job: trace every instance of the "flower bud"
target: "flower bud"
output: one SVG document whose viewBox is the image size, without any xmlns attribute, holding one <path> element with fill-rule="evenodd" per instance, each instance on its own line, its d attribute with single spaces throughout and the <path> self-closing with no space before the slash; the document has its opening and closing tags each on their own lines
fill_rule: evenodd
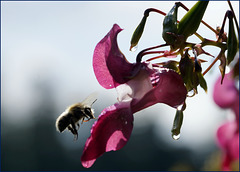
<svg viewBox="0 0 240 172">
<path fill-rule="evenodd" d="M 195 63 L 194 61 L 195 65 L 196 80 L 197 82 L 196 81 L 195 86 L 196 88 L 199 83 L 200 85 L 205 91 L 206 93 L 207 91 L 207 84 L 204 78 L 202 73 L 202 69 L 200 64 L 197 59 L 196 57 L 195 59 Z"/>
<path fill-rule="evenodd" d="M 174 45 L 176 39 L 177 29 L 177 13 L 179 5 L 179 3 L 175 3 L 175 4 L 169 12 L 164 18 L 163 25 L 163 29 L 162 36 L 166 43 L 170 45 Z"/>
<path fill-rule="evenodd" d="M 178 140 L 180 136 L 180 132 L 183 120 L 183 111 L 181 110 L 177 110 L 175 116 L 173 124 L 172 131 L 171 129 L 173 139 L 177 140 L 177 138 Z"/>
<path fill-rule="evenodd" d="M 217 58 L 221 61 L 220 62 L 219 69 L 222 76 L 221 83 L 222 85 L 223 81 L 225 74 L 226 67 L 227 61 L 226 57 L 224 53 L 224 51 L 221 51 L 218 56 Z"/>
<path fill-rule="evenodd" d="M 184 35 L 184 38 L 185 40 L 190 36 L 196 32 L 199 26 L 204 14 L 207 7 L 209 1 L 198 1 L 184 16 L 180 21 L 178 27 L 178 34 L 180 35 Z"/>
<path fill-rule="evenodd" d="M 238 47 L 238 43 L 236 35 L 234 29 L 233 19 L 233 15 L 231 11 L 226 12 L 228 13 L 229 23 L 229 30 L 227 42 L 228 51 L 227 54 L 227 64 L 229 65 L 234 58 L 237 52 L 239 45 Z"/>
<path fill-rule="evenodd" d="M 196 72 L 200 86 L 204 89 L 205 92 L 207 92 L 207 84 L 204 78 L 202 73 L 200 72 Z"/>
<path fill-rule="evenodd" d="M 194 64 L 192 59 L 190 58 L 189 57 L 188 50 L 186 50 L 185 54 L 184 54 L 179 63 L 179 67 L 182 78 L 186 86 L 187 90 L 188 91 L 192 90 L 194 87 L 194 74 L 193 72 L 194 68 Z"/>
<path fill-rule="evenodd" d="M 195 72 L 201 72 L 202 70 L 202 68 L 200 64 L 197 59 L 196 57 L 194 61 L 195 68 Z"/>
<path fill-rule="evenodd" d="M 135 30 L 132 36 L 130 44 L 131 44 L 130 49 L 131 51 L 132 49 L 132 48 L 136 47 L 141 37 L 144 30 L 145 25 L 147 17 L 148 17 L 148 15 L 144 15 L 140 23 L 136 29 Z"/>
</svg>

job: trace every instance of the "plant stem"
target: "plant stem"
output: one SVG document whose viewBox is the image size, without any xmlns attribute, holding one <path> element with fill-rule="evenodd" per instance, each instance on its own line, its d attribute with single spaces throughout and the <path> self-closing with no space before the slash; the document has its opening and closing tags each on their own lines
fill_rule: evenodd
<svg viewBox="0 0 240 172">
<path fill-rule="evenodd" d="M 148 53 L 149 52 L 145 52 L 147 51 L 158 48 L 166 46 L 168 46 L 168 44 L 162 44 L 160 45 L 148 48 L 145 49 L 138 53 L 137 57 L 136 58 L 136 62 L 138 63 L 142 61 L 142 57 Z M 150 52 L 149 53 L 150 55 Z"/>
<path fill-rule="evenodd" d="M 228 3 L 231 10 L 233 14 L 233 17 L 237 28 L 238 34 L 238 38 L 239 36 L 239 26 L 236 18 L 235 13 L 232 6 L 231 2 L 228 0 Z"/>
<path fill-rule="evenodd" d="M 146 11 L 145 9 L 144 16 L 149 16 L 149 13 L 152 12 L 156 12 L 165 16 L 166 16 L 166 13 L 163 12 L 157 9 L 153 8 L 148 8 Z"/>
<path fill-rule="evenodd" d="M 208 72 L 217 61 L 218 60 L 219 60 L 222 55 L 223 55 L 225 51 L 221 50 L 217 57 L 215 59 L 210 65 L 203 73 L 203 76 Z"/>
</svg>

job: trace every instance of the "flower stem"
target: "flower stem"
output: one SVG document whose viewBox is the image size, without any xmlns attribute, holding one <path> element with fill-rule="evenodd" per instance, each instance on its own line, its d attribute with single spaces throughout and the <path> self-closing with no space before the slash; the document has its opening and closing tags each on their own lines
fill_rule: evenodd
<svg viewBox="0 0 240 172">
<path fill-rule="evenodd" d="M 208 72 L 217 61 L 218 59 L 219 61 L 219 58 L 223 55 L 224 51 L 221 51 L 217 57 L 215 59 L 203 73 L 203 76 Z"/>
<path fill-rule="evenodd" d="M 205 38 L 202 42 L 201 44 L 202 46 L 203 47 L 208 45 L 215 46 L 223 50 L 226 50 L 227 49 L 227 45 L 221 42 L 210 40 Z"/>
<path fill-rule="evenodd" d="M 157 9 L 153 8 L 149 8 L 145 10 L 144 15 L 145 16 L 149 16 L 149 13 L 152 12 L 156 12 L 165 16 L 166 16 L 166 13 L 163 12 Z"/>
<path fill-rule="evenodd" d="M 151 61 L 162 57 L 173 56 L 180 54 L 178 53 L 180 52 L 176 52 L 171 54 L 166 54 L 163 52 L 166 52 L 164 51 L 161 52 L 164 53 L 163 55 L 158 56 L 150 58 L 151 59 L 145 60 L 147 61 Z M 155 52 L 151 53 L 153 52 L 148 52 L 148 54 L 152 54 Z M 160 52 L 160 51 L 159 50 L 159 52 Z"/>
<path fill-rule="evenodd" d="M 138 53 L 137 57 L 136 58 L 136 62 L 138 63 L 142 61 L 142 57 L 147 54 L 151 54 L 151 52 L 147 53 L 149 52 L 145 52 L 147 51 L 158 48 L 166 46 L 168 46 L 168 44 L 162 44 L 160 45 L 148 48 L 145 49 Z"/>
<path fill-rule="evenodd" d="M 217 58 L 211 63 L 213 64 L 209 64 L 211 65 L 203 72 L 203 76 L 211 69 L 213 65 L 217 62 L 218 58 Z"/>
</svg>

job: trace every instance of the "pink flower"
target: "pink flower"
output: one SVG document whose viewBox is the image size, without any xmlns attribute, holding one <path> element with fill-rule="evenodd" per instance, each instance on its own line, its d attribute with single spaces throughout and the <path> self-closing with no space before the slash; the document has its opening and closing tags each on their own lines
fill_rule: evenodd
<svg viewBox="0 0 240 172">
<path fill-rule="evenodd" d="M 116 23 L 110 31 L 96 46 L 93 57 L 93 66 L 96 77 L 100 85 L 107 89 L 115 88 L 118 94 L 118 102 L 104 109 L 97 120 L 93 125 L 91 131 L 91 136 L 87 139 L 81 159 L 83 166 L 87 168 L 91 167 L 97 158 L 106 152 L 119 150 L 125 145 L 130 137 L 133 127 L 133 114 L 141 110 L 157 103 L 164 103 L 175 108 L 182 104 L 185 100 L 187 92 L 181 77 L 175 71 L 165 68 L 161 68 L 157 65 L 144 62 L 142 63 L 129 63 L 119 49 L 117 42 L 117 35 L 122 30 Z"/>
<path fill-rule="evenodd" d="M 239 159 L 239 91 L 236 87 L 234 81 L 232 77 L 233 72 L 228 73 L 230 74 L 225 75 L 225 77 L 222 86 L 221 83 L 221 77 L 219 78 L 215 84 L 213 97 L 216 104 L 222 108 L 229 108 L 234 112 L 235 116 L 235 120 L 233 121 L 228 122 L 219 127 L 218 131 L 217 132 L 217 137 L 218 143 L 221 149 L 223 150 L 224 154 L 222 165 L 222 170 L 226 170 L 227 171 L 231 170 L 230 166 L 232 162 Z"/>
</svg>

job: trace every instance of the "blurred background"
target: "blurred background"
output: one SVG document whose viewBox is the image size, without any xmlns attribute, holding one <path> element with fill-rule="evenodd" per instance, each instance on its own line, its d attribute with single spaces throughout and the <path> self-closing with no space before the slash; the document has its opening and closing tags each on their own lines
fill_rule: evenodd
<svg viewBox="0 0 240 172">
<path fill-rule="evenodd" d="M 118 37 L 119 47 L 130 62 L 134 62 L 138 52 L 145 48 L 165 43 L 161 37 L 163 16 L 155 13 L 150 13 L 142 38 L 139 43 L 137 51 L 133 52 L 129 51 L 131 36 L 141 19 L 146 8 L 155 8 L 167 12 L 174 6 L 174 1 L 164 1 L 160 2 L 154 1 L 133 1 L 111 2 L 75 1 L 69 2 L 65 1 L 53 2 L 38 1 L 34 2 L 19 2 L 1 1 L 1 170 L 6 171 L 21 170 L 25 171 L 58 170 L 92 171 L 107 170 L 219 170 L 220 153 L 215 141 L 215 133 L 218 127 L 226 120 L 231 119 L 230 111 L 219 109 L 212 100 L 213 85 L 220 73 L 218 69 L 219 61 L 206 76 L 208 87 L 208 94 L 199 87 L 199 94 L 192 98 L 188 98 L 180 139 L 176 141 L 171 138 L 171 131 L 175 110 L 167 105 L 158 104 L 134 114 L 134 126 L 132 135 L 126 146 L 119 151 L 106 153 L 98 159 L 90 169 L 83 168 L 81 164 L 80 159 L 85 141 L 90 135 L 90 130 L 94 120 L 85 123 L 80 127 L 78 140 L 74 142 L 72 133 L 66 131 L 61 134 L 56 131 L 55 124 L 56 118 L 64 111 L 67 106 L 80 101 L 93 92 L 97 91 L 99 95 L 97 102 L 93 105 L 95 116 L 99 115 L 104 108 L 115 103 L 117 99 L 117 95 L 114 89 L 106 90 L 98 84 L 92 69 L 92 57 L 95 46 L 108 32 L 116 22 L 123 30 Z M 225 13 L 229 8 L 227 2 L 219 1 L 210 1 L 203 19 L 214 28 L 222 24 Z M 197 32 L 203 36 L 215 40 L 215 34 L 202 25 Z M 205 50 L 216 56 L 220 50 L 207 46 Z M 237 18 L 239 15 L 239 1 L 232 2 Z M 203 67 L 203 71 L 214 59 L 203 55 L 202 59 L 210 61 Z M 190 8 L 196 3 L 191 1 L 184 1 L 185 5 Z M 186 12 L 180 8 L 178 18 L 182 17 Z M 193 35 L 188 41 L 199 42 Z M 225 27 L 228 31 L 228 21 Z"/>
</svg>

